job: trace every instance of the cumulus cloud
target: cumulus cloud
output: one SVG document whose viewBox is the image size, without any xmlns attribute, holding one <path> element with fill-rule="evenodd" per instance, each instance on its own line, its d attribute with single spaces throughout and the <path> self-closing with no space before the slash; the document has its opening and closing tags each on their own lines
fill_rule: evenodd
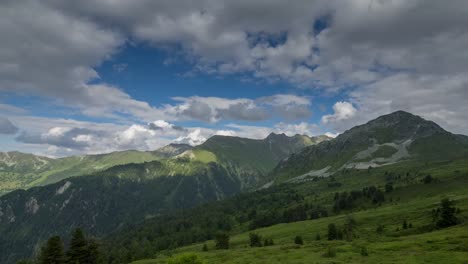
<svg viewBox="0 0 468 264">
<path fill-rule="evenodd" d="M 309 117 L 311 114 L 310 108 L 311 101 L 307 98 L 294 95 L 279 94 L 266 97 L 261 97 L 254 99 L 241 98 L 235 99 L 230 99 L 215 97 L 200 97 L 196 96 L 190 97 L 176 97 L 173 99 L 181 103 L 174 105 L 169 105 L 165 106 L 164 112 L 181 120 L 194 119 L 209 122 L 217 122 L 221 120 L 232 120 L 255 121 L 266 120 L 275 117 L 280 117 L 289 120 L 296 120 Z"/>
<path fill-rule="evenodd" d="M 345 120 L 349 119 L 355 116 L 357 111 L 351 103 L 342 101 L 334 104 L 333 107 L 334 113 L 330 115 L 324 115 L 322 118 L 322 122 L 326 124 L 330 123 L 334 123 Z"/>
<path fill-rule="evenodd" d="M 174 140 L 178 143 L 183 143 L 193 145 L 197 145 L 201 144 L 207 140 L 207 138 L 206 137 L 202 135 L 202 133 L 201 129 L 196 129 L 194 130 L 185 136 L 180 137 Z"/>
<path fill-rule="evenodd" d="M 7 118 L 3 117 L 0 117 L 0 134 L 13 134 L 17 133 L 19 129 Z"/>
<path fill-rule="evenodd" d="M 322 92 L 333 93 L 345 91 L 348 97 L 334 105 L 333 114 L 322 117 L 323 123 L 338 132 L 382 114 L 401 109 L 413 112 L 434 120 L 450 130 L 459 133 L 467 133 L 468 105 L 467 87 L 468 55 L 466 48 L 468 44 L 468 7 L 463 0 L 444 1 L 364 0 L 339 1 L 335 0 L 267 1 L 248 0 L 234 1 L 211 0 L 166 2 L 158 1 L 85 1 L 32 0 L 28 1 L 3 1 L 0 5 L 0 33 L 2 40 L 0 47 L 0 91 L 52 98 L 54 103 L 73 107 L 90 116 L 129 119 L 144 124 L 158 119 L 173 122 L 189 120 L 216 122 L 224 120 L 241 121 L 258 121 L 280 116 L 284 121 L 295 122 L 310 116 L 310 99 L 288 95 L 277 95 L 272 97 L 228 99 L 213 97 L 178 97 L 173 104 L 157 106 L 132 98 L 127 92 L 100 79 L 95 67 L 109 59 L 128 43 L 149 43 L 153 47 L 178 46 L 192 68 L 189 73 L 215 75 L 238 74 L 248 79 L 286 82 L 303 89 L 318 89 Z M 168 128 L 141 124 L 127 133 L 153 139 L 152 133 L 176 133 L 176 127 Z M 77 146 L 84 146 L 94 135 L 80 135 L 71 130 L 62 133 L 76 139 Z M 45 128 L 34 134 L 65 146 L 58 135 L 46 135 L 51 127 Z M 87 128 L 61 120 L 52 127 L 61 127 L 60 123 L 68 123 L 66 127 Z M 139 145 L 144 144 L 121 136 L 121 142 Z M 259 127 L 255 135 L 263 134 L 269 129 Z M 24 127 L 16 119 L 10 118 L 18 127 Z M 199 135 L 205 137 L 205 130 L 201 129 Z M 130 127 L 120 127 L 118 131 L 124 131 Z M 143 140 L 149 145 L 152 141 Z M 35 133 L 28 131 L 30 137 Z"/>
</svg>

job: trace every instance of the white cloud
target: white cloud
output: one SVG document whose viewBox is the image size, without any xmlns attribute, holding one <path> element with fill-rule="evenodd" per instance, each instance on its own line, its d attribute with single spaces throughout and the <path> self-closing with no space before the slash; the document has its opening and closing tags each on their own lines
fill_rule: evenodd
<svg viewBox="0 0 468 264">
<path fill-rule="evenodd" d="M 323 123 L 339 132 L 382 114 L 401 109 L 413 112 L 434 120 L 450 130 L 459 133 L 467 133 L 468 102 L 466 73 L 468 69 L 468 31 L 468 6 L 464 0 L 442 1 L 362 0 L 338 1 L 334 0 L 298 1 L 231 1 L 211 0 L 167 2 L 161 1 L 79 1 L 27 1 L 3 1 L 0 5 L 0 92 L 24 95 L 36 95 L 53 99 L 52 103 L 77 109 L 88 116 L 114 118 L 127 125 L 87 123 L 63 119 L 50 120 L 21 116 L 23 110 L 0 103 L 0 110 L 7 112 L 9 121 L 29 133 L 22 136 L 29 141 L 46 140 L 67 150 L 82 148 L 78 151 L 101 151 L 125 147 L 151 148 L 169 140 L 163 137 L 184 137 L 195 130 L 153 123 L 153 129 L 142 124 L 160 120 L 172 122 L 191 120 L 213 122 L 226 121 L 259 121 L 281 116 L 284 125 L 269 128 L 250 126 L 251 130 L 233 129 L 236 134 L 257 137 L 282 129 L 290 132 L 315 133 L 314 126 L 284 123 L 302 121 L 310 116 L 310 98 L 290 95 L 275 95 L 270 97 L 229 99 L 214 97 L 177 97 L 172 104 L 157 106 L 133 98 L 125 91 L 102 81 L 94 68 L 110 58 L 128 43 L 149 43 L 154 47 L 180 46 L 188 64 L 193 65 L 190 74 L 224 75 L 235 73 L 248 80 L 285 81 L 298 87 L 334 93 L 345 91 L 350 97 L 334 105 L 333 114 L 322 117 Z M 199 128 L 201 133 L 191 135 L 194 139 L 206 137 L 216 131 Z M 319 18 L 327 25 L 320 33 L 312 26 Z M 70 129 L 60 134 L 48 134 L 53 127 Z M 92 149 L 84 150 L 90 142 L 103 141 Z M 124 133 L 134 122 L 140 125 Z M 84 131 L 90 124 L 94 132 Z M 121 145 L 111 140 L 120 137 Z M 107 142 L 100 133 L 111 137 Z"/>
<path fill-rule="evenodd" d="M 327 132 L 323 135 L 325 135 L 331 138 L 335 138 L 340 134 L 338 133 Z"/>
<path fill-rule="evenodd" d="M 309 98 L 286 94 L 275 95 L 253 99 L 242 98 L 234 99 L 229 99 L 217 97 L 201 97 L 197 96 L 189 97 L 175 97 L 173 99 L 181 103 L 174 105 L 166 105 L 163 112 L 177 120 L 199 120 L 209 122 L 217 122 L 221 120 L 236 120 L 255 121 L 266 120 L 278 116 L 288 120 L 295 120 L 305 118 L 311 115 Z"/>
<path fill-rule="evenodd" d="M 174 140 L 178 143 L 183 143 L 193 145 L 197 145 L 201 144 L 207 140 L 207 138 L 202 135 L 201 129 L 196 129 L 194 130 L 185 136 L 180 137 Z"/>
<path fill-rule="evenodd" d="M 333 105 L 334 114 L 330 115 L 326 115 L 322 117 L 322 122 L 326 124 L 330 123 L 334 123 L 340 121 L 349 119 L 355 116 L 357 112 L 357 111 L 351 103 L 343 101 L 339 102 L 338 102 Z"/>
</svg>

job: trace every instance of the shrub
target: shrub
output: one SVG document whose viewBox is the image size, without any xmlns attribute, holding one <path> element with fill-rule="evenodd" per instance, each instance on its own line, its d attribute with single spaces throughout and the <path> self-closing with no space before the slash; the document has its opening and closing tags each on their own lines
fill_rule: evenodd
<svg viewBox="0 0 468 264">
<path fill-rule="evenodd" d="M 360 252 L 361 256 L 368 256 L 369 255 L 368 252 L 367 247 L 362 247 Z"/>
<path fill-rule="evenodd" d="M 294 240 L 294 243 L 298 245 L 303 245 L 303 240 L 301 236 L 296 236 Z"/>
<path fill-rule="evenodd" d="M 207 250 L 208 252 L 208 247 L 206 243 L 205 243 L 202 248 L 202 251 L 206 252 Z"/>
<path fill-rule="evenodd" d="M 253 247 L 261 247 L 262 245 L 261 240 L 261 236 L 258 234 L 254 233 L 250 233 L 249 235 L 250 241 L 250 246 Z"/>
<path fill-rule="evenodd" d="M 433 177 L 430 175 L 426 175 L 423 179 L 424 184 L 429 184 L 433 181 Z"/>
<path fill-rule="evenodd" d="M 316 234 L 316 239 L 317 241 L 321 240 L 321 237 L 319 233 Z"/>
<path fill-rule="evenodd" d="M 215 236 L 216 249 L 229 249 L 229 235 L 225 233 L 220 233 Z"/>
<path fill-rule="evenodd" d="M 274 243 L 273 239 L 265 239 L 264 242 L 264 246 L 270 246 L 274 245 Z"/>
</svg>

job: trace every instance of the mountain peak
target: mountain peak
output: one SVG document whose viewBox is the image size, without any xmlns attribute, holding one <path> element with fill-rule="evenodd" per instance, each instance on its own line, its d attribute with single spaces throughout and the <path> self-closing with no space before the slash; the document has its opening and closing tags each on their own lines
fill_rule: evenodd
<svg viewBox="0 0 468 264">
<path fill-rule="evenodd" d="M 269 134 L 265 139 L 273 139 L 284 138 L 288 138 L 288 136 L 284 133 L 282 133 L 278 134 L 273 132 Z"/>
</svg>

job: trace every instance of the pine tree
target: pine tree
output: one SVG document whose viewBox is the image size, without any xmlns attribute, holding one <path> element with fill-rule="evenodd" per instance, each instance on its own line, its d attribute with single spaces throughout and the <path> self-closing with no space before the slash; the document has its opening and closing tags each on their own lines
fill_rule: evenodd
<svg viewBox="0 0 468 264">
<path fill-rule="evenodd" d="M 88 257 L 88 247 L 86 239 L 82 230 L 82 229 L 78 228 L 73 231 L 72 236 L 70 243 L 70 247 L 68 251 L 67 252 L 67 262 L 70 264 L 82 264 L 87 263 Z"/>
<path fill-rule="evenodd" d="M 43 247 L 39 258 L 39 264 L 64 264 L 65 262 L 64 249 L 63 243 L 60 237 L 58 236 L 52 236 L 47 242 L 46 246 Z"/>
<path fill-rule="evenodd" d="M 332 223 L 328 225 L 328 240 L 334 240 L 338 239 L 338 232 L 335 224 L 333 223 Z"/>
<path fill-rule="evenodd" d="M 436 225 L 440 228 L 442 228 L 452 226 L 457 224 L 458 220 L 456 216 L 455 217 L 456 209 L 453 205 L 453 201 L 450 200 L 446 198 L 441 201 L 439 211 L 438 219 Z"/>
<path fill-rule="evenodd" d="M 87 243 L 87 254 L 86 256 L 87 262 L 85 263 L 90 264 L 98 264 L 103 263 L 102 258 L 102 257 L 98 242 L 96 240 L 92 239 L 89 239 Z"/>
</svg>

